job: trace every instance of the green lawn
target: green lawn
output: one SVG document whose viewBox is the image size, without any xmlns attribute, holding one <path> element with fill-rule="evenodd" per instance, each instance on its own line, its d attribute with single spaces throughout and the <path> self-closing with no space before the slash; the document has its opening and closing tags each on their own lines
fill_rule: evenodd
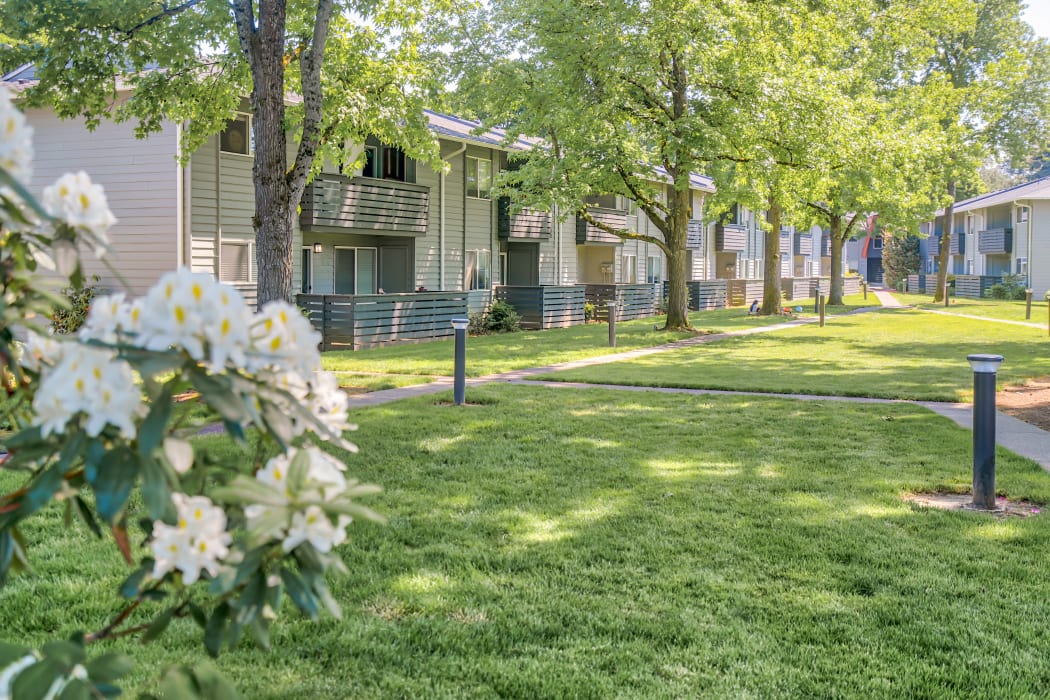
<svg viewBox="0 0 1050 700">
<path fill-rule="evenodd" d="M 604 322 L 543 331 L 532 331 L 469 338 L 467 348 L 467 376 L 477 376 L 563 362 L 612 353 L 608 345 L 608 327 Z M 324 353 L 323 364 L 326 369 L 339 371 L 450 376 L 453 372 L 453 341 L 449 339 L 423 343 L 397 345 L 358 351 L 336 351 Z M 663 316 L 617 323 L 617 351 L 654 346 L 691 336 L 689 334 L 654 331 L 652 326 L 664 324 Z M 690 314 L 691 322 L 697 329 L 714 332 L 739 329 L 781 322 L 781 317 L 749 317 L 743 307 Z"/>
<path fill-rule="evenodd" d="M 1002 354 L 1006 359 L 999 373 L 1000 384 L 1021 383 L 1027 378 L 1050 375 L 1050 362 L 1046 334 L 1039 329 L 902 310 L 886 310 L 834 319 L 822 329 L 813 324 L 762 335 L 736 338 L 617 363 L 559 372 L 542 377 L 562 381 L 819 394 L 934 400 L 967 400 L 972 392 L 972 375 L 965 356 L 977 352 Z"/>
<path fill-rule="evenodd" d="M 970 434 L 914 405 L 854 405 L 744 397 L 699 397 L 500 386 L 471 388 L 467 399 L 484 405 L 456 408 L 436 403 L 447 396 L 399 402 L 357 412 L 359 454 L 349 460 L 352 473 L 387 488 L 373 503 L 390 517 L 388 526 L 354 526 L 352 543 L 340 548 L 351 574 L 332 585 L 346 618 L 311 624 L 291 615 L 279 620 L 269 654 L 243 644 L 218 660 L 247 698 L 609 698 L 754 697 L 758 698 L 1043 697 L 1050 677 L 1050 557 L 1050 520 L 1044 517 L 999 521 L 973 513 L 920 510 L 899 500 L 903 492 L 932 489 L 966 490 L 970 477 Z M 29 643 L 93 626 L 113 612 L 120 556 L 81 532 L 60 530 L 61 511 L 52 507 L 46 526 L 28 531 L 36 568 L 34 578 L 17 578 L 0 592 L 0 638 Z M 200 632 L 191 622 L 179 620 L 160 643 L 144 647 L 123 640 L 98 648 L 130 650 L 140 661 L 129 689 L 133 698 L 164 664 L 200 658 Z M 1040 503 L 1050 502 L 1050 478 L 1032 463 L 1000 451 L 998 467 L 1000 492 Z"/>
<path fill-rule="evenodd" d="M 895 297 L 903 303 L 923 308 L 995 319 L 1009 320 L 1035 323 L 1046 326 L 1048 319 L 1047 301 L 1033 299 L 1030 319 L 1025 318 L 1026 305 L 1024 301 L 984 299 L 977 299 L 962 297 L 950 297 L 951 304 L 946 308 L 943 303 L 933 304 L 931 295 L 893 293 Z"/>
</svg>

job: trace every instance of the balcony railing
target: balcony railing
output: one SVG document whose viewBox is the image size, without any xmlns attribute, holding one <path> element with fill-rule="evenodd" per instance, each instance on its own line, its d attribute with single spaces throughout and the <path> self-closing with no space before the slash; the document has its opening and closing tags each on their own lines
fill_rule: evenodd
<svg viewBox="0 0 1050 700">
<path fill-rule="evenodd" d="M 747 230 L 745 226 L 736 224 L 722 224 L 720 223 L 715 225 L 715 248 L 716 252 L 742 252 L 746 250 L 747 240 Z"/>
<path fill-rule="evenodd" d="M 995 228 L 977 232 L 977 237 L 978 253 L 985 254 L 1008 254 L 1012 252 L 1012 228 Z"/>
<path fill-rule="evenodd" d="M 323 174 L 317 176 L 304 192 L 301 205 L 300 226 L 305 231 L 344 229 L 375 234 L 425 235 L 427 231 L 429 203 L 429 187 L 396 181 L 359 177 L 349 178 L 341 175 Z"/>
<path fill-rule="evenodd" d="M 623 239 L 589 223 L 581 216 L 577 215 L 576 228 L 576 241 L 579 245 L 596 243 L 609 244 L 623 244 Z M 627 229 L 627 212 L 622 210 L 616 210 L 591 207 L 587 211 L 594 219 L 607 225 L 617 230 Z"/>
<path fill-rule="evenodd" d="M 550 213 L 543 210 L 523 209 L 516 214 L 510 214 L 510 199 L 506 197 L 500 197 L 497 204 L 497 230 L 499 238 L 505 240 L 545 240 L 550 238 L 552 226 Z"/>
</svg>

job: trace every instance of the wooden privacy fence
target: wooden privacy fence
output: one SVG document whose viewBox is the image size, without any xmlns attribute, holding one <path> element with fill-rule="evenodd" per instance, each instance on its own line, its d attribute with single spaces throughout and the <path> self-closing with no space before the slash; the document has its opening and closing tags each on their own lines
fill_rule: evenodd
<svg viewBox="0 0 1050 700">
<path fill-rule="evenodd" d="M 720 279 L 716 280 L 694 280 L 686 282 L 688 293 L 688 309 L 693 310 L 708 310 L 726 308 L 727 304 L 727 280 Z M 662 293 L 665 298 L 669 295 L 669 281 L 664 280 Z"/>
<path fill-rule="evenodd" d="M 307 310 L 312 324 L 322 335 L 321 351 L 336 350 L 353 350 L 405 341 L 412 342 L 453 336 L 452 318 L 467 317 L 468 305 L 468 292 L 427 292 L 416 293 L 373 295 L 319 295 L 301 294 L 297 296 L 297 304 Z"/>
<path fill-rule="evenodd" d="M 756 299 L 761 303 L 764 293 L 764 281 L 761 279 L 732 279 L 727 281 L 727 289 L 728 301 L 730 306 L 743 306 L 748 305 Z"/>
<path fill-rule="evenodd" d="M 615 300 L 617 307 L 616 319 L 619 321 L 650 317 L 656 314 L 658 306 L 658 285 L 648 284 L 619 284 L 613 285 L 589 284 L 586 287 L 586 301 L 595 305 L 597 318 L 607 318 L 607 302 Z"/>
<path fill-rule="evenodd" d="M 521 327 L 527 329 L 543 329 L 565 327 L 585 323 L 584 309 L 586 298 L 584 285 L 574 286 L 499 286 L 495 288 L 495 300 L 510 303 L 521 317 Z"/>
<path fill-rule="evenodd" d="M 955 296 L 962 297 L 979 298 L 985 296 L 990 287 L 994 285 L 1002 282 L 1002 278 L 998 276 L 960 275 L 955 275 Z"/>
</svg>

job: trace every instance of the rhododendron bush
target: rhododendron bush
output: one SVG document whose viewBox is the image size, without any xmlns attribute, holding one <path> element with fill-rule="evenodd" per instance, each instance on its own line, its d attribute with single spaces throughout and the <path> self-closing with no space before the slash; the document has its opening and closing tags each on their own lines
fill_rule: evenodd
<svg viewBox="0 0 1050 700">
<path fill-rule="evenodd" d="M 207 275 L 180 268 L 163 276 L 142 299 L 128 299 L 122 292 L 96 298 L 77 337 L 48 335 L 45 315 L 63 299 L 55 291 L 70 278 L 75 288 L 83 283 L 77 247 L 86 247 L 104 259 L 111 255 L 108 231 L 114 223 L 102 189 L 83 172 L 61 176 L 37 201 L 26 190 L 32 159 L 31 131 L 6 93 L 0 93 L 0 285 L 0 349 L 7 397 L 2 418 L 16 430 L 2 442 L 2 469 L 22 475 L 21 488 L 0 497 L 0 584 L 32 560 L 21 531 L 33 516 L 57 501 L 99 537 L 110 536 L 132 570 L 114 598 L 114 613 L 97 628 L 34 650 L 0 643 L 0 697 L 103 697 L 120 693 L 111 683 L 128 669 L 128 659 L 111 653 L 88 660 L 88 643 L 133 633 L 155 640 L 173 618 L 186 617 L 199 623 L 204 647 L 214 656 L 246 635 L 266 647 L 269 627 L 284 596 L 310 618 L 325 610 L 341 614 L 326 585 L 325 573 L 344 567 L 331 550 L 344 541 L 353 518 L 380 519 L 357 500 L 379 489 L 353 480 L 326 446 L 355 451 L 342 435 L 348 430 L 347 399 L 331 375 L 321 371 L 317 334 L 295 306 L 276 301 L 253 313 L 236 290 Z M 246 447 L 238 464 L 213 464 L 192 440 L 199 427 L 183 425 L 173 399 L 196 391 L 229 437 Z M 234 691 L 208 669 L 170 669 L 160 688 L 166 697 L 183 697 L 188 687 L 200 697 L 229 697 Z"/>
</svg>

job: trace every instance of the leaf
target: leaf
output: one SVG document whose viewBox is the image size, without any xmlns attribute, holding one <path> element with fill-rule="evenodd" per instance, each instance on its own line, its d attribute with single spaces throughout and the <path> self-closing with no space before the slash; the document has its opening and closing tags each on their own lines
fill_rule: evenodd
<svg viewBox="0 0 1050 700">
<path fill-rule="evenodd" d="M 197 605 L 191 602 L 188 607 L 192 619 L 203 629 L 205 629 L 207 625 L 207 617 L 203 610 Z"/>
<path fill-rule="evenodd" d="M 20 200 L 39 216 L 42 221 L 47 222 L 53 221 L 53 219 L 41 206 L 38 202 L 20 182 L 4 169 L 0 167 L 0 185 L 8 188 L 13 191 Z"/>
<path fill-rule="evenodd" d="M 0 530 L 0 588 L 5 584 L 8 572 L 9 572 L 14 552 L 15 544 L 11 529 Z"/>
<path fill-rule="evenodd" d="M 347 502 L 334 502 L 321 504 L 322 509 L 328 514 L 347 515 L 353 518 L 367 520 L 382 524 L 386 524 L 387 520 L 384 516 L 368 508 L 352 502 Z"/>
<path fill-rule="evenodd" d="M 4 642 L 0 642 L 0 672 L 7 667 L 26 656 L 29 652 L 28 648 L 18 645 L 14 645 Z"/>
<path fill-rule="evenodd" d="M 158 638 L 167 628 L 170 623 L 177 608 L 175 607 L 170 607 L 161 612 L 150 624 L 141 639 L 143 643 L 148 643 Z"/>
<path fill-rule="evenodd" d="M 44 658 L 52 660 L 65 667 L 71 667 L 84 661 L 85 655 L 83 645 L 74 642 L 61 640 L 49 642 L 43 646 L 40 650 Z"/>
<path fill-rule="evenodd" d="M 139 469 L 138 459 L 134 452 L 126 447 L 119 447 L 105 454 L 104 461 L 96 471 L 94 480 L 90 482 L 95 491 L 97 511 L 105 522 L 113 523 L 124 507 L 134 485 Z"/>
<path fill-rule="evenodd" d="M 57 700 L 91 700 L 91 690 L 90 686 L 80 679 L 71 679 L 65 686 L 60 694 L 58 695 Z"/>
<path fill-rule="evenodd" d="M 174 667 L 167 670 L 161 680 L 159 697 L 165 700 L 200 700 L 200 695 L 194 678 L 188 670 L 180 667 Z"/>
<path fill-rule="evenodd" d="M 165 429 L 171 417 L 173 401 L 170 388 L 166 387 L 153 401 L 149 412 L 139 427 L 137 439 L 139 455 L 145 458 L 152 454 L 153 450 L 162 443 L 165 433 Z"/>
<path fill-rule="evenodd" d="M 241 627 L 249 624 L 260 616 L 266 601 L 266 574 L 261 571 L 257 571 L 246 585 L 236 603 L 237 613 L 234 620 Z"/>
<path fill-rule="evenodd" d="M 262 407 L 262 417 L 266 427 L 277 440 L 282 450 L 286 450 L 288 445 L 293 437 L 293 427 L 291 417 L 283 410 L 272 402 L 266 401 Z"/>
<path fill-rule="evenodd" d="M 226 486 L 216 488 L 213 493 L 213 499 L 229 503 L 246 504 L 256 504 L 276 506 L 282 506 L 286 504 L 285 496 L 268 485 L 261 482 L 254 478 L 243 475 L 238 475 Z"/>
<path fill-rule="evenodd" d="M 252 620 L 248 625 L 249 632 L 251 633 L 253 639 L 258 647 L 265 651 L 270 651 L 270 637 L 267 622 L 261 615 Z"/>
<path fill-rule="evenodd" d="M 143 499 L 151 520 L 158 520 L 170 523 L 175 520 L 175 510 L 168 476 L 163 465 L 158 460 L 150 458 L 143 462 L 141 475 L 142 479 L 141 490 Z"/>
<path fill-rule="evenodd" d="M 289 468 L 289 473 L 287 477 L 287 487 L 292 494 L 299 494 L 303 490 L 310 468 L 310 457 L 309 452 L 305 449 L 299 449 L 292 459 Z"/>
<path fill-rule="evenodd" d="M 62 670 L 54 661 L 44 659 L 28 667 L 16 676 L 11 686 L 11 696 L 20 700 L 44 700 L 54 681 L 60 677 Z"/>
<path fill-rule="evenodd" d="M 96 537 L 102 537 L 102 531 L 93 513 L 80 495 L 76 495 L 72 500 L 77 513 Z"/>
<path fill-rule="evenodd" d="M 128 577 L 121 586 L 119 590 L 121 596 L 126 599 L 131 599 L 137 597 L 140 593 L 142 581 L 151 572 L 153 565 L 152 559 L 150 559 Z"/>
<path fill-rule="evenodd" d="M 54 495 L 61 487 L 64 475 L 64 471 L 59 464 L 55 464 L 41 473 L 23 496 L 17 514 L 20 519 L 31 515 L 51 501 Z"/>
<path fill-rule="evenodd" d="M 200 699 L 205 700 L 241 700 L 242 697 L 230 681 L 221 674 L 209 663 L 199 663 L 192 669 L 200 691 Z"/>
<path fill-rule="evenodd" d="M 231 383 L 228 377 L 221 375 L 210 375 L 201 370 L 192 372 L 192 380 L 201 393 L 201 398 L 210 406 L 226 421 L 239 424 L 250 417 L 242 399 L 231 390 Z"/>
<path fill-rule="evenodd" d="M 206 649 L 210 655 L 214 658 L 218 657 L 224 641 L 226 628 L 230 611 L 228 603 L 222 602 L 214 609 L 206 627 L 204 640 Z"/>
<path fill-rule="evenodd" d="M 122 520 L 120 524 L 113 526 L 111 530 L 115 541 L 125 561 L 129 566 L 133 564 L 133 559 L 131 551 L 131 547 L 126 527 L 126 521 Z"/>
<path fill-rule="evenodd" d="M 317 599 L 296 572 L 283 567 L 280 571 L 280 576 L 289 596 L 297 607 L 312 620 L 317 620 L 319 615 L 319 607 Z"/>
<path fill-rule="evenodd" d="M 135 665 L 131 658 L 123 654 L 112 652 L 100 656 L 93 659 L 85 665 L 89 678 L 96 683 L 110 683 L 129 673 Z"/>
</svg>

